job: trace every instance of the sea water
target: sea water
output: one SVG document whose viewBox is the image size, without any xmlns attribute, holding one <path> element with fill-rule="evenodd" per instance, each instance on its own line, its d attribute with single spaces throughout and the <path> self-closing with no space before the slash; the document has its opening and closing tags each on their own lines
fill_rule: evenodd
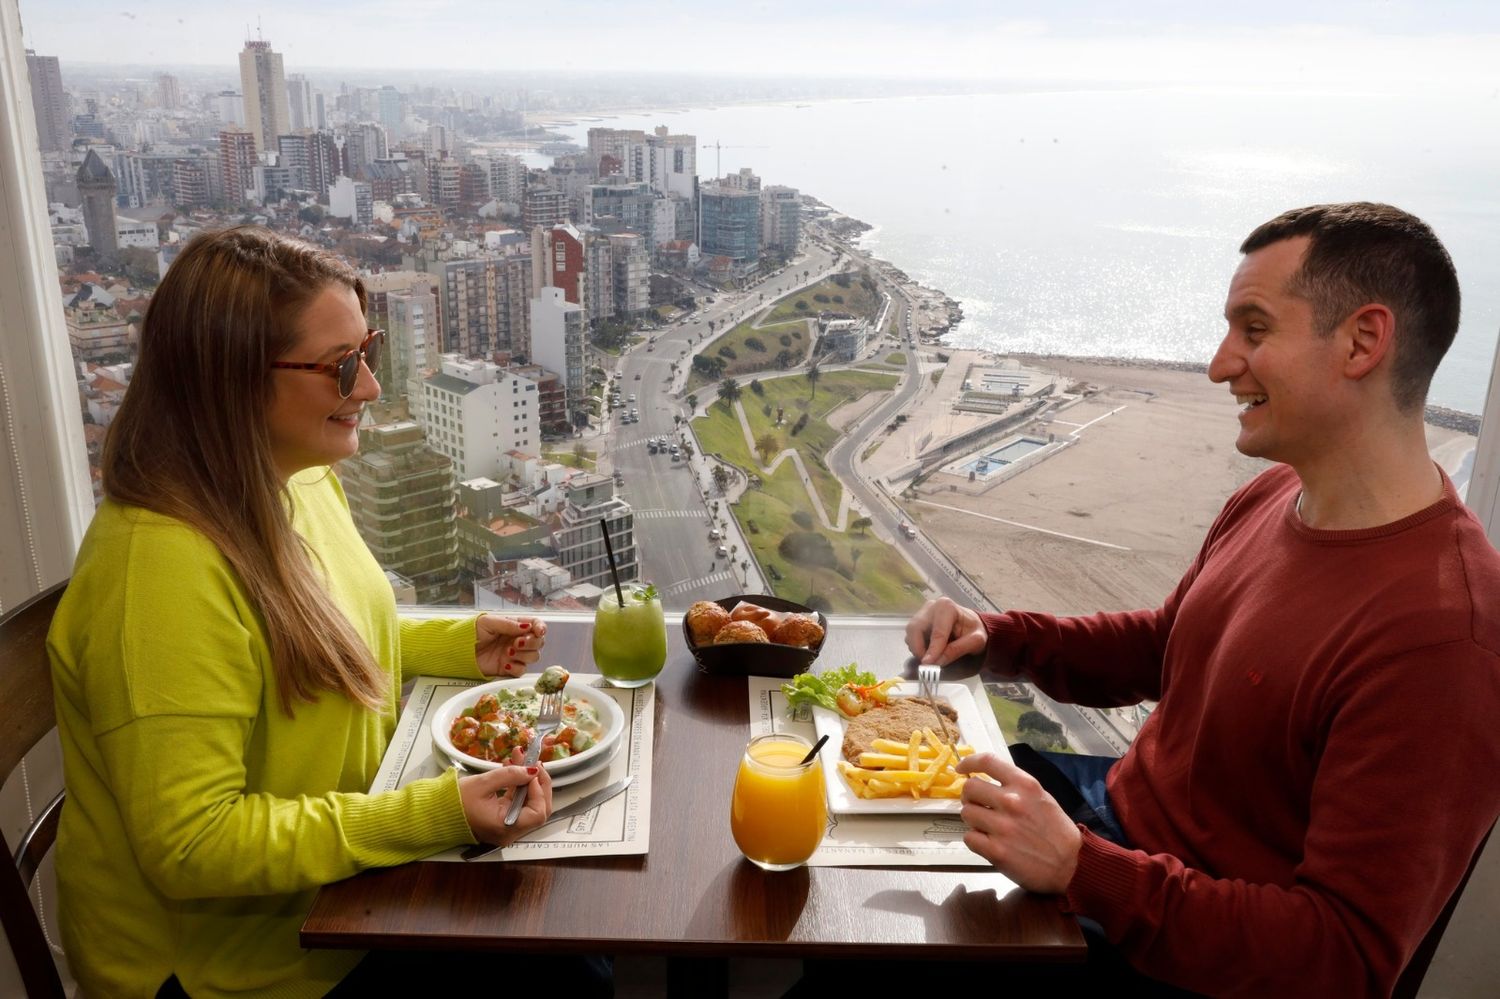
<svg viewBox="0 0 1500 999">
<path fill-rule="evenodd" d="M 1431 402 L 1475 413 L 1482 410 L 1500 324 L 1500 133 L 1494 127 L 1500 100 L 1491 93 L 1393 95 L 1124 89 L 1091 89 L 730 107 L 612 116 L 563 129 L 583 144 L 588 127 L 668 128 L 698 136 L 698 174 L 705 180 L 749 165 L 765 184 L 788 184 L 874 226 L 863 245 L 920 281 L 959 300 L 966 316 L 948 342 L 982 349 L 1207 362 L 1223 334 L 1222 306 L 1240 242 L 1255 226 L 1289 207 L 1327 201 L 1383 200 L 1417 214 L 1433 226 L 1455 259 L 1465 299 L 1459 336 L 1434 380 Z"/>
</svg>

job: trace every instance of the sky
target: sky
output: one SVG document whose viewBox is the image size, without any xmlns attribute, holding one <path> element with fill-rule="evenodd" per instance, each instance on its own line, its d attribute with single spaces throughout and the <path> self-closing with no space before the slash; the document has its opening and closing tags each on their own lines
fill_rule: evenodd
<svg viewBox="0 0 1500 999">
<path fill-rule="evenodd" d="M 220 66 L 231 72 L 244 39 L 260 35 L 284 55 L 287 72 L 345 68 L 369 72 L 422 69 L 541 71 L 622 70 L 800 77 L 868 77 L 1019 81 L 1052 80 L 1313 88 L 1376 92 L 1431 91 L 1500 92 L 1500 5 L 1490 0 L 1342 0 L 1229 4 L 1160 0 L 1010 0 L 746 0 L 734 5 L 643 0 L 571 0 L 556 4 L 454 0 L 266 0 L 231 15 L 201 0 L 0 0 L 19 3 L 27 47 L 68 62 L 148 66 Z"/>
</svg>

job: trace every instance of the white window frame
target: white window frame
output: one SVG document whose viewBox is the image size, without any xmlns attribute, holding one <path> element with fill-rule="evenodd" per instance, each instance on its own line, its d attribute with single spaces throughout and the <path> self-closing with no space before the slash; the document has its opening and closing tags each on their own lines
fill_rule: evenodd
<svg viewBox="0 0 1500 999">
<path fill-rule="evenodd" d="M 94 507 L 74 369 L 63 314 L 40 161 L 38 133 L 31 102 L 18 0 L 0 0 L 0 609 L 12 606 L 67 576 Z M 1498 344 L 1466 501 L 1483 522 L 1492 542 L 1500 546 L 1500 389 L 1500 348 Z"/>
</svg>

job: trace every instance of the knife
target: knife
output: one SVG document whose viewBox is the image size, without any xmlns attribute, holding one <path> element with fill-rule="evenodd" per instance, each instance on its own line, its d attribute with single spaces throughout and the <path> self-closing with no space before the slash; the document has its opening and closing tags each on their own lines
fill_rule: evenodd
<svg viewBox="0 0 1500 999">
<path fill-rule="evenodd" d="M 623 792 L 633 782 L 633 775 L 628 775 L 602 788 L 590 793 L 572 803 L 557 810 L 538 828 L 585 813 Z M 470 861 L 486 855 L 499 848 L 493 845 L 481 843 L 466 847 L 461 854 L 463 860 Z"/>
</svg>

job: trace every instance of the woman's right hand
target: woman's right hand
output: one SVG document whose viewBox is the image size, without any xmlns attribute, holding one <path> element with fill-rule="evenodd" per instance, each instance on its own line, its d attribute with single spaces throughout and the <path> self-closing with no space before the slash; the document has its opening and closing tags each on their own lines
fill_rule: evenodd
<svg viewBox="0 0 1500 999">
<path fill-rule="evenodd" d="M 539 765 L 531 767 L 510 765 L 486 773 L 458 778 L 462 806 L 470 828 L 477 841 L 503 847 L 509 845 L 547 820 L 552 810 L 552 782 L 544 767 Z M 516 823 L 508 827 L 503 824 L 516 788 L 527 787 L 527 797 Z"/>
</svg>

